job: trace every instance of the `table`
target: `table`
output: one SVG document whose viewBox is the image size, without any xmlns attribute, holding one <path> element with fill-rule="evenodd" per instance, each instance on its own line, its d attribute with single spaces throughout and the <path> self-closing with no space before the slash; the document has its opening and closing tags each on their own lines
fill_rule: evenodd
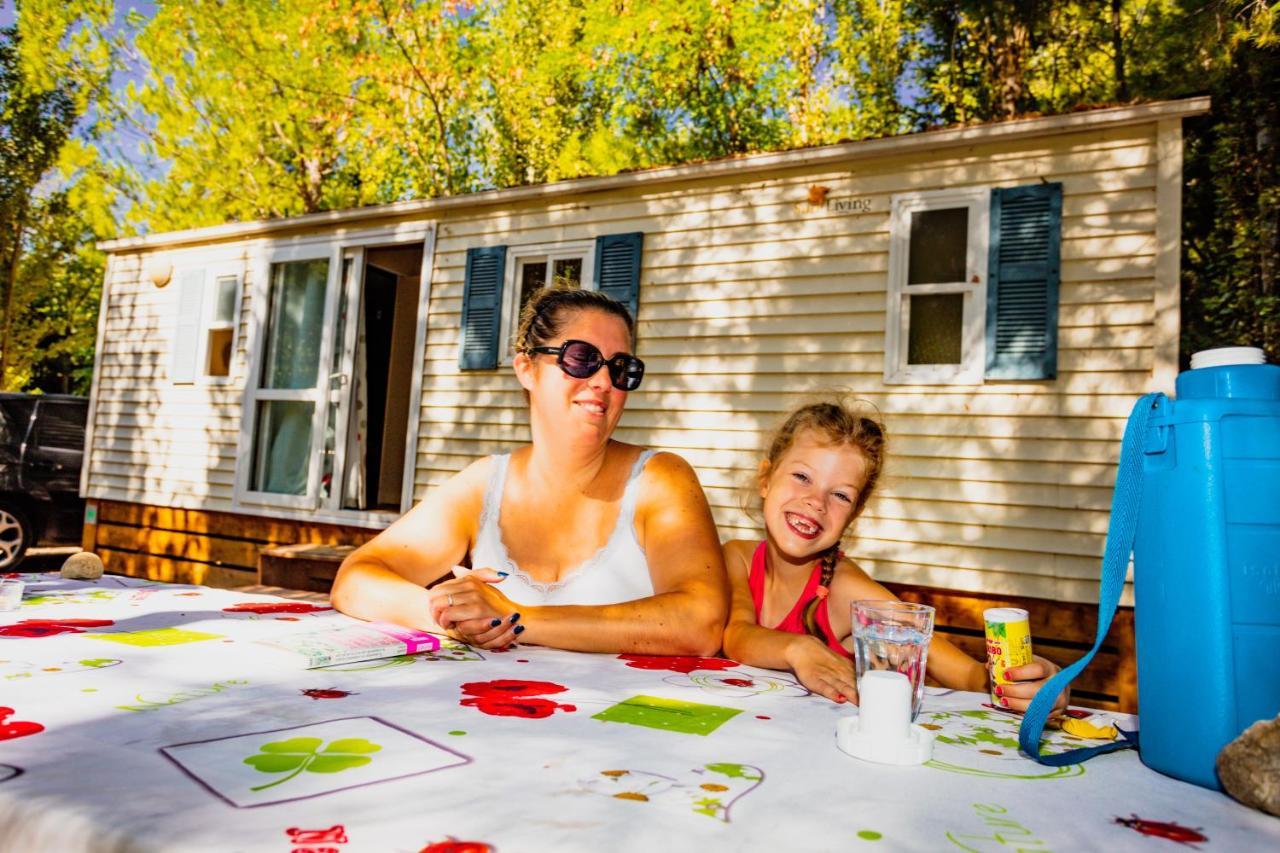
<svg viewBox="0 0 1280 853">
<path fill-rule="evenodd" d="M 439 652 L 314 670 L 286 667 L 254 641 L 349 618 L 321 606 L 268 596 L 110 576 L 95 582 L 32 574 L 23 605 L 0 619 L 0 850 L 191 850 L 356 853 L 360 851 L 545 851 L 896 850 L 1176 850 L 1180 842 L 1226 850 L 1280 849 L 1280 821 L 1208 791 L 1150 772 L 1130 750 L 1057 770 L 1017 756 L 1014 718 L 983 707 L 984 695 L 931 690 L 920 719 L 941 735 L 931 765 L 903 768 L 868 764 L 844 755 L 834 745 L 834 722 L 852 710 L 807 693 L 791 676 L 723 660 L 579 654 L 526 646 L 496 654 L 449 642 Z"/>
</svg>

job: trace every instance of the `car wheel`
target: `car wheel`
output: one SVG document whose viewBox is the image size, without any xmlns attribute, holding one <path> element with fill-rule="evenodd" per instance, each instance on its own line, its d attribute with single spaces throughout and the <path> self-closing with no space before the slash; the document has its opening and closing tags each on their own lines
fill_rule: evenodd
<svg viewBox="0 0 1280 853">
<path fill-rule="evenodd" d="M 32 529 L 27 513 L 20 507 L 10 504 L 0 504 L 0 570 L 8 570 L 17 566 L 22 559 L 32 540 Z"/>
</svg>

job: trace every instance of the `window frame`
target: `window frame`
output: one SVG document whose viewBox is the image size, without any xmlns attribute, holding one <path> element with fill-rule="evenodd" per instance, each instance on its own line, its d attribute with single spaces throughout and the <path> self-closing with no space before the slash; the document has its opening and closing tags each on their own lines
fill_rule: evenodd
<svg viewBox="0 0 1280 853">
<path fill-rule="evenodd" d="M 889 260 L 886 306 L 884 380 L 886 384 L 979 385 L 983 383 L 986 360 L 986 333 L 989 232 L 991 190 L 988 186 L 895 194 L 891 202 Z M 911 216 L 920 211 L 965 207 L 969 210 L 964 282 L 908 284 Z M 908 365 L 906 360 L 910 318 L 909 298 L 915 295 L 956 294 L 964 294 L 961 330 L 961 362 L 957 364 Z"/>
<path fill-rule="evenodd" d="M 244 296 L 245 264 L 243 260 L 212 262 L 200 262 L 195 259 L 174 267 L 171 277 L 175 289 L 174 300 L 181 301 L 181 283 L 185 274 L 196 273 L 201 275 L 202 289 L 196 332 L 198 337 L 194 359 L 194 371 L 189 381 L 172 379 L 170 384 L 176 387 L 196 388 L 227 385 L 236 380 L 236 354 L 239 341 Z M 216 283 L 218 278 L 234 277 L 236 281 L 235 311 L 230 327 L 232 331 L 232 354 L 227 377 L 208 374 L 209 334 L 213 329 L 213 313 L 216 307 Z M 181 307 L 177 304 L 176 310 L 181 315 Z M 172 358 L 169 369 L 173 369 Z"/>
<path fill-rule="evenodd" d="M 206 283 L 201 314 L 201 338 L 197 354 L 198 378 L 200 385 L 228 385 L 236 379 L 237 351 L 243 314 L 244 283 L 245 279 L 243 264 L 224 263 L 206 267 Z M 231 355 L 226 376 L 220 376 L 209 374 L 209 349 L 210 333 L 221 328 L 230 328 L 232 332 L 231 341 Z M 217 284 L 220 278 L 235 278 L 233 318 L 226 324 L 215 323 L 214 315 L 217 307 Z"/>
<path fill-rule="evenodd" d="M 519 290 L 518 270 L 522 261 L 545 256 L 549 274 L 555 261 L 570 258 L 581 258 L 583 262 L 581 285 L 582 290 L 596 290 L 595 273 L 596 240 L 592 239 L 579 240 L 508 247 L 504 272 L 503 290 L 499 334 L 499 367 L 512 365 L 514 358 L 513 338 L 518 328 Z"/>
<path fill-rule="evenodd" d="M 240 437 L 238 444 L 240 459 L 235 480 L 234 504 L 241 505 L 286 507 L 317 510 L 317 490 L 322 455 L 315 452 L 315 437 L 325 426 L 323 419 L 328 399 L 328 368 L 331 363 L 335 302 L 330 296 L 335 288 L 341 287 L 342 246 L 336 241 L 306 246 L 269 246 L 255 259 L 253 280 L 255 284 L 251 315 L 253 345 L 242 396 Z M 273 267 L 277 264 L 326 259 L 328 264 L 315 388 L 306 389 L 271 389 L 259 387 L 266 354 Z M 307 402 L 312 404 L 312 426 L 307 483 L 302 495 L 291 495 L 252 489 L 255 443 L 257 439 L 257 404 L 264 401 Z"/>
</svg>

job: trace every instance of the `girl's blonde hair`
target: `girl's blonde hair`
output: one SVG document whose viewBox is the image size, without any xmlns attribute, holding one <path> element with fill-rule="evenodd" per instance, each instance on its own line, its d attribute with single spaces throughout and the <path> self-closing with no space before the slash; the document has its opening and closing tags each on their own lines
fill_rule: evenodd
<svg viewBox="0 0 1280 853">
<path fill-rule="evenodd" d="M 836 399 L 808 404 L 792 412 L 773 436 L 766 454 L 767 472 L 772 472 L 782 457 L 794 444 L 800 434 L 812 430 L 817 432 L 832 445 L 852 447 L 862 453 L 866 466 L 866 479 L 855 500 L 851 522 L 861 514 L 882 473 L 886 449 L 886 438 L 883 425 L 879 420 L 855 411 L 842 400 Z M 822 557 L 821 586 L 828 587 L 840 556 L 838 541 Z M 804 626 L 809 634 L 823 639 L 823 633 L 815 618 L 819 598 L 814 598 L 803 611 Z"/>
</svg>

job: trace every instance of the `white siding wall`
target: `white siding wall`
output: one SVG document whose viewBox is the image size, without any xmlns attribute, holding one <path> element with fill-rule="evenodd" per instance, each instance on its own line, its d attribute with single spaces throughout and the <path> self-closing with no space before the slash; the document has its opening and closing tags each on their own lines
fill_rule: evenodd
<svg viewBox="0 0 1280 853">
<path fill-rule="evenodd" d="M 638 350 L 648 366 L 644 388 L 631 396 L 617 437 L 678 452 L 697 467 L 724 538 L 758 536 L 757 524 L 742 512 L 747 482 L 771 431 L 786 411 L 824 391 L 844 391 L 875 404 L 887 423 L 892 448 L 884 484 L 857 526 L 851 552 L 878 578 L 1076 600 L 1094 600 L 1119 437 L 1133 399 L 1152 385 L 1156 201 L 1155 127 L 1151 126 L 976 147 L 933 160 L 924 155 L 860 163 L 845 171 L 790 170 L 748 181 L 687 181 L 675 186 L 603 193 L 551 205 L 531 204 L 444 220 L 439 234 L 427 340 L 416 496 L 478 457 L 527 439 L 527 414 L 511 371 L 460 372 L 457 357 L 466 249 L 474 246 L 540 244 L 635 230 L 645 231 Z M 883 368 L 890 198 L 897 192 L 963 186 L 1016 186 L 1042 179 L 1064 183 L 1059 375 L 1055 382 L 990 382 L 981 387 L 884 385 Z M 828 186 L 830 199 L 866 198 L 870 213 L 833 213 L 806 203 L 810 185 Z"/>
<path fill-rule="evenodd" d="M 1135 397 L 1152 386 L 1156 346 L 1155 307 L 1178 282 L 1156 281 L 1157 159 L 1156 124 L 1102 130 L 854 162 L 848 167 L 647 184 L 547 201 L 461 209 L 433 216 L 440 222 L 427 324 L 415 490 L 417 498 L 474 459 L 527 440 L 527 413 L 511 371 L 459 372 L 457 358 L 466 249 L 477 246 L 542 244 L 630 231 L 645 231 L 638 350 L 649 366 L 643 389 L 631 396 L 618 438 L 678 452 L 697 467 L 724 537 L 758 536 L 756 525 L 742 510 L 744 487 L 771 430 L 789 409 L 825 391 L 846 391 L 879 407 L 888 426 L 892 455 L 881 489 L 858 524 L 851 551 L 877 578 L 1081 601 L 1093 600 L 1122 423 Z M 990 382 L 980 387 L 885 386 L 883 376 L 889 213 L 893 193 L 965 186 L 1018 186 L 1043 180 L 1064 183 L 1059 372 L 1056 382 Z M 141 279 L 144 253 L 116 255 L 108 294 L 87 497 L 231 511 L 252 286 L 246 282 L 232 383 L 219 387 L 175 386 L 168 377 L 177 295 Z M 255 242 L 166 250 L 175 266 L 240 259 L 248 277 Z M 828 186 L 830 199 L 867 199 L 868 213 L 835 213 L 807 204 L 810 185 Z"/>
<path fill-rule="evenodd" d="M 171 377 L 173 343 L 176 332 L 179 270 L 215 266 L 249 275 L 251 246 L 243 243 L 222 247 L 202 247 L 162 252 L 176 270 L 171 283 L 160 289 L 144 277 L 147 254 L 117 255 L 107 289 L 98 378 L 94 389 L 95 408 L 86 497 L 218 510 L 230 510 L 240 421 L 240 403 L 246 369 L 245 344 L 249 299 L 243 298 L 230 382 L 226 384 L 174 384 Z"/>
</svg>

